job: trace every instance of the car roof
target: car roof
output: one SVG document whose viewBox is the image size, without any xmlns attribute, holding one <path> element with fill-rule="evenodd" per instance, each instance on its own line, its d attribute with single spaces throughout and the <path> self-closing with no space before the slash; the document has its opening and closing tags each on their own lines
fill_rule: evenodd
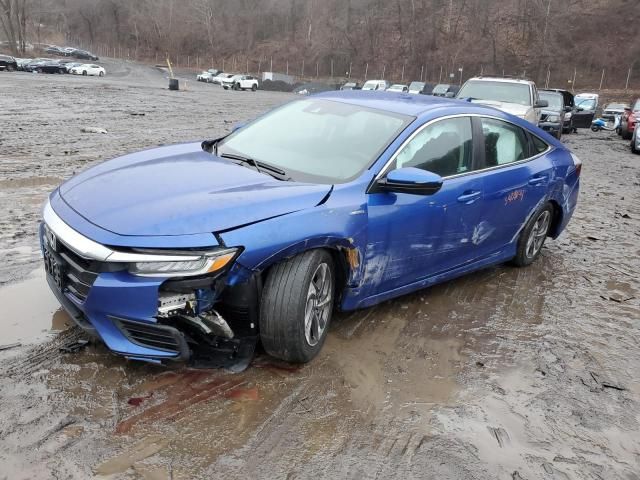
<svg viewBox="0 0 640 480">
<path fill-rule="evenodd" d="M 514 78 L 502 77 L 480 76 L 478 77 L 473 77 L 466 81 L 486 81 L 506 83 L 516 83 L 530 85 L 535 83 L 530 80 Z"/>
<path fill-rule="evenodd" d="M 507 118 L 504 113 L 496 109 L 479 104 L 471 103 L 466 101 L 427 95 L 413 95 L 406 93 L 383 91 L 346 90 L 344 91 L 332 91 L 316 94 L 311 98 L 321 98 L 386 111 L 392 113 L 417 117 L 429 112 L 444 108 L 464 107 L 464 113 L 476 113 Z"/>
</svg>

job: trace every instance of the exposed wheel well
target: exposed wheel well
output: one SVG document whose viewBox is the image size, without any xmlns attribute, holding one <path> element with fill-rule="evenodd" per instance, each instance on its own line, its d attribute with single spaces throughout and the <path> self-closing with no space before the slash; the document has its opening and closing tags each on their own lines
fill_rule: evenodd
<svg viewBox="0 0 640 480">
<path fill-rule="evenodd" d="M 553 215 L 552 222 L 551 226 L 549 230 L 549 236 L 552 238 L 556 238 L 559 233 L 559 228 L 562 223 L 562 219 L 563 215 L 562 209 L 558 203 L 554 200 L 550 200 L 548 203 L 552 206 L 553 210 Z"/>
</svg>

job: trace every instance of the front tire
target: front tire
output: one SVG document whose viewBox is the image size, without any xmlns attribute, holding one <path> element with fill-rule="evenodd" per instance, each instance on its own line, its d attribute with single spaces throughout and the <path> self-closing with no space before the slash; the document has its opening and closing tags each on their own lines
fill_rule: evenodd
<svg viewBox="0 0 640 480">
<path fill-rule="evenodd" d="M 100 71 L 99 73 L 99 77 L 103 77 L 104 76 L 104 72 Z"/>
<path fill-rule="evenodd" d="M 305 252 L 273 266 L 266 279 L 262 295 L 260 309 L 260 337 L 265 351 L 271 356 L 291 363 L 307 363 L 319 353 L 326 338 L 333 309 L 335 289 L 335 269 L 331 255 L 327 251 L 318 249 Z"/>
<path fill-rule="evenodd" d="M 521 267 L 527 266 L 533 263 L 539 256 L 552 224 L 554 211 L 551 205 L 547 203 L 530 218 L 521 233 L 518 241 L 517 252 L 513 262 L 516 266 Z"/>
<path fill-rule="evenodd" d="M 257 85 L 254 84 L 251 89 L 254 93 L 255 92 L 257 91 Z"/>
<path fill-rule="evenodd" d="M 83 71 L 82 74 L 83 76 L 87 76 L 87 74 L 88 76 L 87 71 Z"/>
</svg>

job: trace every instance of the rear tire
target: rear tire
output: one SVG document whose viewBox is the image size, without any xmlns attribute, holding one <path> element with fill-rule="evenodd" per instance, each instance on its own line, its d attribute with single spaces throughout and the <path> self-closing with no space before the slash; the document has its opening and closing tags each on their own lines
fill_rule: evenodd
<svg viewBox="0 0 640 480">
<path fill-rule="evenodd" d="M 87 74 L 88 76 L 87 71 L 83 71 L 82 74 L 83 76 L 87 76 Z"/>
<path fill-rule="evenodd" d="M 551 205 L 548 203 L 533 214 L 522 231 L 519 238 L 517 248 L 517 252 L 512 262 L 515 266 L 522 267 L 527 266 L 533 263 L 539 256 L 552 224 L 554 211 Z"/>
<path fill-rule="evenodd" d="M 637 134 L 637 129 L 632 136 L 632 138 L 630 144 L 630 149 L 632 153 L 636 154 L 640 153 L 640 151 L 636 148 Z"/>
<path fill-rule="evenodd" d="M 103 77 L 104 76 L 104 72 L 100 71 L 99 73 L 99 77 Z"/>
<path fill-rule="evenodd" d="M 260 337 L 265 351 L 271 356 L 291 363 L 307 363 L 319 353 L 326 338 L 332 314 L 335 289 L 335 269 L 331 255 L 325 250 L 316 249 L 305 252 L 273 266 L 267 276 L 262 295 L 260 309 Z"/>
<path fill-rule="evenodd" d="M 254 84 L 251 89 L 254 93 L 255 92 L 257 91 L 257 85 Z"/>
<path fill-rule="evenodd" d="M 632 136 L 633 138 L 633 133 L 632 133 L 625 129 L 626 130 L 622 130 L 622 134 L 621 135 L 623 140 L 631 140 Z"/>
</svg>

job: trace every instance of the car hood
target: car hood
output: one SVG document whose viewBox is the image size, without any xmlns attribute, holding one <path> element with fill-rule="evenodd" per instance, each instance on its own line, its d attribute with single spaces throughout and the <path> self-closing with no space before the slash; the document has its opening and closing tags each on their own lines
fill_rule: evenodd
<svg viewBox="0 0 640 480">
<path fill-rule="evenodd" d="M 472 103 L 490 106 L 498 109 L 510 114 L 520 117 L 525 117 L 531 107 L 524 105 L 506 102 L 503 102 L 491 100 L 473 100 Z"/>
<path fill-rule="evenodd" d="M 267 175 L 203 152 L 198 142 L 157 148 L 132 154 L 105 162 L 82 173 L 60 186 L 60 194 L 65 203 L 88 221 L 106 230 L 120 235 L 143 236 L 186 235 L 224 231 L 318 205 L 331 190 L 332 185 L 320 185 L 277 180 Z"/>
</svg>

